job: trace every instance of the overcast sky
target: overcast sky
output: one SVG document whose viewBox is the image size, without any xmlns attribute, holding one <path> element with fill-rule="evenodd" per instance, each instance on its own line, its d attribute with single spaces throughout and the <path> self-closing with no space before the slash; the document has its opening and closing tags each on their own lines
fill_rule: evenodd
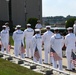
<svg viewBox="0 0 76 75">
<path fill-rule="evenodd" d="M 76 0 L 42 0 L 42 15 L 43 17 L 50 16 L 65 16 L 66 18 L 67 15 L 76 16 Z"/>
</svg>

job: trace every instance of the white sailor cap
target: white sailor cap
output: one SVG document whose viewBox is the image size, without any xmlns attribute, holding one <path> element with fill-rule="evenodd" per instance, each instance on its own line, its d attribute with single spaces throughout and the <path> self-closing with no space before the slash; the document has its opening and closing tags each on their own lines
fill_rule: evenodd
<svg viewBox="0 0 76 75">
<path fill-rule="evenodd" d="M 21 27 L 21 25 L 17 25 L 16 28 Z"/>
<path fill-rule="evenodd" d="M 55 27 L 54 30 L 59 30 L 59 28 L 57 27 Z"/>
<path fill-rule="evenodd" d="M 6 25 L 1 26 L 4 27 L 6 27 Z"/>
<path fill-rule="evenodd" d="M 51 28 L 51 26 L 46 26 L 46 28 Z"/>
<path fill-rule="evenodd" d="M 8 21 L 7 23 L 6 21 L 5 25 L 9 25 Z"/>
<path fill-rule="evenodd" d="M 31 26 L 31 24 L 27 24 L 27 26 Z"/>
<path fill-rule="evenodd" d="M 72 27 L 68 27 L 67 30 L 73 30 L 73 28 Z"/>
<path fill-rule="evenodd" d="M 35 29 L 35 32 L 40 32 L 40 29 Z"/>
</svg>

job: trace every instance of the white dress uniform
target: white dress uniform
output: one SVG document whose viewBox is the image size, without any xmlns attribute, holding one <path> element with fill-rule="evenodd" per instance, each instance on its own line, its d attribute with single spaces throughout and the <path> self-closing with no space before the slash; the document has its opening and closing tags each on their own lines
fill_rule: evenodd
<svg viewBox="0 0 76 75">
<path fill-rule="evenodd" d="M 71 61 L 71 56 L 72 50 L 75 51 L 75 45 L 76 39 L 75 34 L 71 33 L 67 34 L 65 37 L 65 41 L 66 51 L 67 63 L 67 69 L 72 70 L 73 67 L 74 69 L 74 66 Z"/>
<path fill-rule="evenodd" d="M 8 38 L 9 40 L 9 33 L 10 29 L 9 26 L 6 26 L 6 30 L 8 33 Z M 8 41 L 8 42 L 9 42 L 10 41 Z"/>
<path fill-rule="evenodd" d="M 40 24 L 36 24 L 35 28 L 37 29 L 41 29 L 42 27 L 42 25 Z"/>
<path fill-rule="evenodd" d="M 32 38 L 34 34 L 34 30 L 32 28 L 28 28 L 24 30 L 24 35 L 26 46 L 26 57 L 32 57 L 33 56 L 32 43 Z"/>
<path fill-rule="evenodd" d="M 14 50 L 15 56 L 18 56 L 20 54 L 23 59 L 24 57 L 24 53 L 21 53 L 21 43 L 25 44 L 23 42 L 23 31 L 22 31 L 19 29 L 17 29 L 17 30 L 13 32 L 13 36 L 14 44 Z M 17 25 L 17 27 L 18 27 L 18 26 Z"/>
<path fill-rule="evenodd" d="M 40 33 L 36 34 L 35 34 L 32 39 L 33 47 L 33 58 L 34 62 L 38 62 L 38 61 L 34 56 L 35 49 L 37 46 L 37 50 L 38 48 L 40 58 L 39 59 L 39 63 L 42 64 L 42 37 Z M 37 31 L 36 29 L 35 31 Z M 39 29 L 38 31 L 40 31 Z"/>
<path fill-rule="evenodd" d="M 35 28 L 37 29 L 41 29 L 42 27 L 41 22 L 40 24 L 40 20 L 38 20 L 36 25 Z"/>
<path fill-rule="evenodd" d="M 48 30 L 42 35 L 44 46 L 44 63 L 48 63 L 48 54 L 50 51 L 50 39 L 53 34 L 54 33 L 49 30 Z M 46 27 L 47 29 L 47 26 Z M 50 55 L 50 54 L 49 53 L 49 55 Z M 50 60 L 50 62 L 51 62 L 51 61 Z"/>
<path fill-rule="evenodd" d="M 54 34 L 51 38 L 50 45 L 51 43 L 51 48 L 55 50 L 54 51 L 58 54 L 58 56 L 62 58 L 62 48 L 64 44 L 64 40 L 62 36 L 58 33 Z M 56 62 L 52 56 L 52 61 L 54 69 L 55 68 L 57 68 L 57 60 Z M 60 70 L 62 70 L 62 60 L 58 60 L 59 71 Z"/>
<path fill-rule="evenodd" d="M 73 26 L 73 31 L 76 36 L 76 22 Z"/>
<path fill-rule="evenodd" d="M 8 26 L 9 24 L 8 22 L 5 23 L 5 26 L 6 26 L 6 30 L 8 32 L 8 37 L 9 37 L 9 31 L 10 31 L 10 29 L 9 26 Z M 8 39 L 10 39 L 8 38 Z M 10 41 L 10 40 L 9 41 Z M 10 42 L 9 42 L 10 43 Z"/>
<path fill-rule="evenodd" d="M 6 53 L 8 53 L 8 49 L 9 39 L 8 31 L 5 30 L 7 29 L 3 29 L 1 32 L 1 40 L 2 44 L 1 51 L 4 52 L 4 48 L 6 48 Z M 2 27 L 7 27 L 5 25 Z"/>
</svg>

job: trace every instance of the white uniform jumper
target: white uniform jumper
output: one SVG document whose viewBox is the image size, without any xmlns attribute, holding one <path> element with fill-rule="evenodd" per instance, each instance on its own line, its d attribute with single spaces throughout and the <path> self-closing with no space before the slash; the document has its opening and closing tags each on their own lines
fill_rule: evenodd
<svg viewBox="0 0 76 75">
<path fill-rule="evenodd" d="M 64 40 L 62 36 L 58 33 L 56 34 L 54 34 L 51 38 L 51 42 L 50 40 L 51 46 L 55 51 L 58 55 L 58 56 L 62 58 L 62 48 L 64 44 Z M 54 60 L 54 57 L 52 57 L 52 61 L 54 69 L 55 68 L 57 68 L 57 61 Z M 59 71 L 60 70 L 62 70 L 62 60 L 58 60 Z"/>
<path fill-rule="evenodd" d="M 43 26 L 39 23 L 37 24 L 36 24 L 35 28 L 37 29 L 41 29 L 42 27 Z"/>
<path fill-rule="evenodd" d="M 51 36 L 54 34 L 49 30 L 45 32 L 42 37 L 43 38 L 44 46 L 44 63 L 48 63 L 48 54 L 50 51 L 50 42 Z M 49 53 L 49 55 L 50 55 L 50 54 Z"/>
<path fill-rule="evenodd" d="M 15 56 L 18 56 L 20 52 L 22 58 L 24 58 L 24 53 L 21 53 L 21 43 L 25 44 L 23 42 L 23 31 L 19 30 L 15 30 L 17 31 L 14 31 L 13 35 L 14 45 L 14 50 Z"/>
<path fill-rule="evenodd" d="M 37 46 L 39 52 L 40 58 L 39 59 L 39 63 L 42 64 L 42 38 L 40 34 L 35 34 L 33 37 L 32 41 L 33 45 L 33 58 L 34 62 L 37 62 L 37 60 L 34 56 L 34 54 L 36 46 Z"/>
<path fill-rule="evenodd" d="M 4 52 L 4 48 L 6 48 L 6 53 L 8 53 L 8 48 L 9 38 L 8 31 L 7 33 L 6 29 L 3 29 L 1 32 L 1 40 L 2 44 L 1 51 Z"/>
<path fill-rule="evenodd" d="M 72 70 L 73 67 L 74 69 L 74 66 L 71 61 L 71 56 L 72 50 L 75 51 L 75 45 L 76 39 L 75 34 L 71 33 L 67 34 L 65 37 L 65 41 L 66 51 L 67 63 L 67 69 Z"/>
<path fill-rule="evenodd" d="M 6 30 L 8 33 L 8 40 L 9 38 L 9 32 L 10 30 L 9 26 L 6 26 Z M 8 41 L 9 43 L 9 40 Z"/>
<path fill-rule="evenodd" d="M 34 30 L 32 28 L 28 28 L 24 30 L 24 35 L 26 46 L 26 57 L 32 57 L 33 56 L 33 52 L 32 43 L 32 38 L 34 34 Z"/>
</svg>

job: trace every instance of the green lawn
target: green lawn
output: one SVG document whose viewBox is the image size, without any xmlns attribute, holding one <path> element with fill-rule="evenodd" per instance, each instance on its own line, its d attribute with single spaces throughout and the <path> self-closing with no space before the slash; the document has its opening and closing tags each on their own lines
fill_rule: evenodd
<svg viewBox="0 0 76 75">
<path fill-rule="evenodd" d="M 13 45 L 14 45 L 14 42 L 11 35 L 10 38 L 10 44 Z"/>
<path fill-rule="evenodd" d="M 42 75 L 44 74 L 37 73 L 31 70 L 24 67 L 20 66 L 17 64 L 15 64 L 3 59 L 0 59 L 0 75 Z"/>
</svg>

